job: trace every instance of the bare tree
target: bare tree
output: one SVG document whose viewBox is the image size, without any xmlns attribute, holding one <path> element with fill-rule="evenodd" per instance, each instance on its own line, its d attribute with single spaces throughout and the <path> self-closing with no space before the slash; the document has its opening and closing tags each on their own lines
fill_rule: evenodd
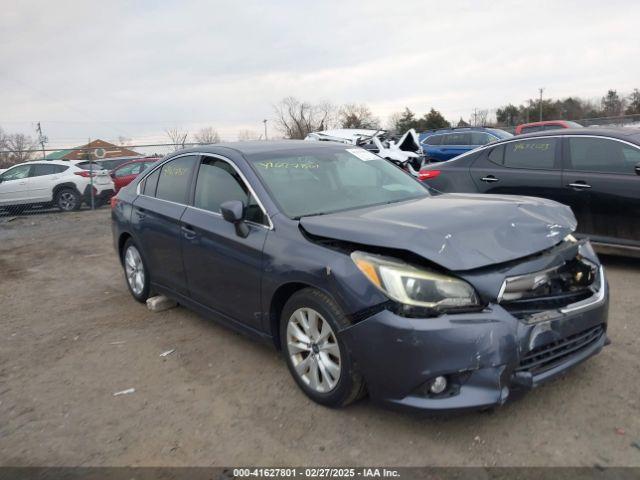
<svg viewBox="0 0 640 480">
<path fill-rule="evenodd" d="M 259 140 L 261 139 L 261 135 L 256 132 L 256 131 L 245 129 L 238 131 L 238 141 L 246 141 Z"/>
<path fill-rule="evenodd" d="M 293 97 L 286 97 L 274 106 L 276 114 L 276 123 L 277 127 L 287 138 L 296 139 L 304 139 L 309 133 L 333 127 L 336 121 L 336 108 L 330 102 L 324 102 L 315 105 L 308 102 L 302 102 Z"/>
<path fill-rule="evenodd" d="M 178 128 L 173 128 L 165 130 L 166 135 L 170 138 L 170 143 L 174 144 L 173 149 L 178 150 L 183 147 L 185 143 L 188 136 L 188 131 L 183 131 Z"/>
<path fill-rule="evenodd" d="M 377 129 L 380 128 L 380 120 L 374 116 L 368 107 L 364 104 L 349 103 L 342 106 L 339 112 L 339 121 L 341 128 L 373 129 Z"/>
<path fill-rule="evenodd" d="M 9 153 L 7 152 L 8 148 L 7 140 L 8 140 L 7 136 L 2 128 L 0 128 L 0 168 L 6 168 L 10 166 L 9 159 Z"/>
<path fill-rule="evenodd" d="M 128 137 L 122 135 L 118 137 L 118 145 L 125 146 L 131 145 L 132 141 L 132 139 Z"/>
<path fill-rule="evenodd" d="M 31 136 L 29 136 L 21 133 L 11 134 L 6 137 L 6 146 L 9 151 L 9 161 L 11 165 L 28 161 L 32 159 L 33 153 L 28 150 L 32 150 L 36 147 L 36 143 Z"/>
<path fill-rule="evenodd" d="M 474 126 L 487 126 L 489 111 L 486 109 L 482 109 L 480 110 L 475 110 L 470 119 L 470 124 Z"/>
<path fill-rule="evenodd" d="M 196 133 L 194 135 L 194 139 L 196 143 L 203 145 L 207 144 L 220 143 L 220 137 L 216 130 L 212 127 L 206 127 L 201 129 Z"/>
</svg>

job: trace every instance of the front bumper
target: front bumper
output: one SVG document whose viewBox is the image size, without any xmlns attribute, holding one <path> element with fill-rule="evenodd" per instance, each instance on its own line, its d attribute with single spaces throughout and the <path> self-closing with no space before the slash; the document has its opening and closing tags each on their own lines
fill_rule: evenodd
<svg viewBox="0 0 640 480">
<path fill-rule="evenodd" d="M 488 408 L 500 405 L 524 392 L 559 375 L 575 365 L 598 353 L 607 342 L 608 288 L 605 281 L 597 300 L 583 307 L 569 311 L 552 320 L 528 324 L 512 315 L 500 305 L 492 304 L 482 312 L 450 315 L 421 319 L 403 317 L 384 310 L 343 330 L 340 334 L 365 378 L 371 399 L 397 408 L 435 412 Z M 442 374 L 449 379 L 449 389 L 440 395 L 429 395 L 426 386 L 431 379 Z"/>
</svg>

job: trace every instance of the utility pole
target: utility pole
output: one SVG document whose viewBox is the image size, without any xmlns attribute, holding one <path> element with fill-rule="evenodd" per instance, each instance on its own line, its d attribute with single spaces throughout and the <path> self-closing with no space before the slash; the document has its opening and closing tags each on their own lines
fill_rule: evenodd
<svg viewBox="0 0 640 480">
<path fill-rule="evenodd" d="M 476 127 L 477 125 L 477 108 L 474 108 L 474 112 L 473 117 L 474 118 L 473 122 L 473 126 Z"/>
<path fill-rule="evenodd" d="M 267 131 L 267 124 L 268 120 L 266 119 L 263 120 L 264 128 L 265 141 L 268 140 Z"/>
<path fill-rule="evenodd" d="M 89 148 L 90 142 L 91 144 L 91 140 L 89 137 L 88 142 L 86 149 L 86 157 L 89 162 L 89 167 L 90 189 L 90 204 L 91 210 L 95 209 L 94 187 L 93 170 L 93 163 L 91 159 L 91 154 Z"/>
<path fill-rule="evenodd" d="M 42 149 L 42 156 L 43 160 L 44 160 L 46 156 L 45 151 L 45 143 L 49 142 L 47 137 L 43 135 L 42 131 L 41 124 L 40 122 L 37 123 L 37 127 L 36 129 L 38 133 L 38 141 L 41 145 Z"/>
<path fill-rule="evenodd" d="M 539 121 L 542 121 L 542 97 L 544 89 L 542 86 L 540 89 L 539 87 L 539 92 L 540 96 L 539 101 Z"/>
</svg>

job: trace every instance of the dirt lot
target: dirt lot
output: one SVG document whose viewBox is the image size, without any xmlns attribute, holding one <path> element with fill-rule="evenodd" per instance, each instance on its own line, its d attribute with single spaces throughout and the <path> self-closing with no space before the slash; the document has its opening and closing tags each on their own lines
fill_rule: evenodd
<svg viewBox="0 0 640 480">
<path fill-rule="evenodd" d="M 67 214 L 38 214 L 0 223 L 0 465 L 295 465 L 581 465 L 640 465 L 640 449 L 631 444 L 640 441 L 640 293 L 640 261 L 605 258 L 611 287 L 610 336 L 613 342 L 604 352 L 563 377 L 492 413 L 476 413 L 433 419 L 387 411 L 365 400 L 343 410 L 330 410 L 312 403 L 297 389 L 278 353 L 181 308 L 153 314 L 130 298 L 112 247 L 108 209 Z M 135 387 L 135 393 L 115 397 L 112 393 Z M 176 352 L 162 358 L 159 354 L 172 349 Z"/>
</svg>

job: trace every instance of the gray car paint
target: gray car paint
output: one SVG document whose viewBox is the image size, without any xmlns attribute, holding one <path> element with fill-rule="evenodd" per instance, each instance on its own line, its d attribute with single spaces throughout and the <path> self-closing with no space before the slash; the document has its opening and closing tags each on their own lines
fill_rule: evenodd
<svg viewBox="0 0 640 480">
<path fill-rule="evenodd" d="M 551 247 L 575 229 L 576 221 L 570 209 L 555 202 L 539 198 L 526 197 L 449 194 L 388 205 L 376 206 L 337 213 L 301 218 L 300 224 L 304 230 L 314 235 L 362 244 L 409 251 L 450 270 L 468 270 L 517 259 Z"/>
</svg>

